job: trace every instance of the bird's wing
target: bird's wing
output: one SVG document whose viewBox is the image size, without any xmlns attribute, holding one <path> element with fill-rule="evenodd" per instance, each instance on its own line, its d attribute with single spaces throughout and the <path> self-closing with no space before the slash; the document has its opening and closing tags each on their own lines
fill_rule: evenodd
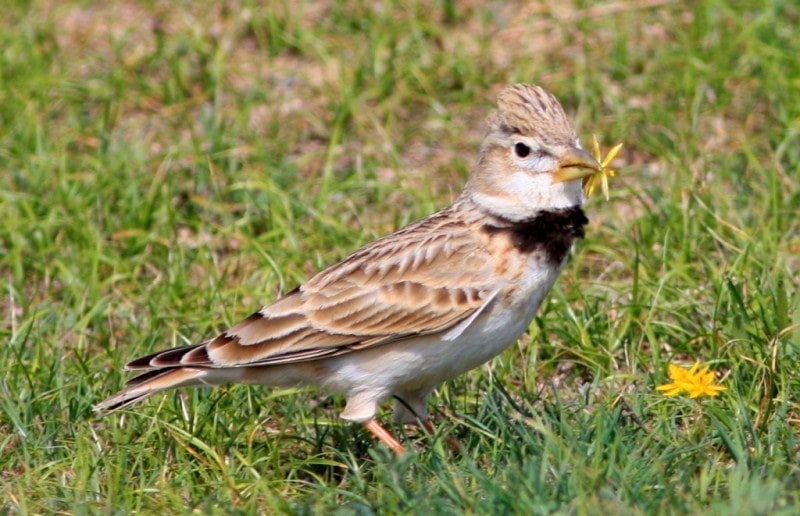
<svg viewBox="0 0 800 516">
<path fill-rule="evenodd" d="M 250 316 L 213 339 L 199 345 L 169 350 L 136 360 L 127 366 L 131 369 L 193 365 L 233 367 L 296 362 L 337 355 L 417 335 L 448 331 L 443 337 L 452 340 L 493 300 L 498 288 L 491 281 L 491 266 L 488 253 L 464 222 L 448 215 L 445 210 L 371 244 L 313 277 L 307 283 Z"/>
</svg>

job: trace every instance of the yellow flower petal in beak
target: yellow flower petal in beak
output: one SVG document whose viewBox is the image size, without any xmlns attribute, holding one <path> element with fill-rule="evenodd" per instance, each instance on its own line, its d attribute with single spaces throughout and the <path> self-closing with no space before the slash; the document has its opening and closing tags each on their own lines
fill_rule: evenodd
<svg viewBox="0 0 800 516">
<path fill-rule="evenodd" d="M 605 157 L 602 157 L 597 137 L 593 136 L 592 148 L 594 157 L 600 165 L 599 170 L 593 174 L 584 178 L 583 186 L 586 197 L 591 197 L 599 184 L 607 201 L 609 198 L 608 178 L 615 176 L 616 172 L 608 167 L 617 156 L 623 145 L 622 143 L 615 145 L 608 153 Z"/>
</svg>

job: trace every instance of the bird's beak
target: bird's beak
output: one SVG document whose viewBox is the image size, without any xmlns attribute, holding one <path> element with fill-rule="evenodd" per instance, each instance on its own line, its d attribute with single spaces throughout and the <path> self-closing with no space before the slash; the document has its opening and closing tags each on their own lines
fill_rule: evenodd
<svg viewBox="0 0 800 516">
<path fill-rule="evenodd" d="M 559 160 L 559 169 L 553 175 L 553 183 L 562 182 L 585 178 L 594 174 L 602 168 L 599 162 L 587 152 L 576 147 L 571 147 L 563 154 Z"/>
</svg>

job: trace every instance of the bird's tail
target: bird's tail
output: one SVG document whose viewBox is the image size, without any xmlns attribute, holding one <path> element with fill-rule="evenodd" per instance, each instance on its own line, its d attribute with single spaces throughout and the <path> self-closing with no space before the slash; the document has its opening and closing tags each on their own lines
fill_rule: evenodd
<svg viewBox="0 0 800 516">
<path fill-rule="evenodd" d="M 198 367 L 175 367 L 164 369 L 157 369 L 146 372 L 128 381 L 125 389 L 98 404 L 94 408 L 95 412 L 105 415 L 138 402 L 152 394 L 168 389 L 189 386 L 214 385 L 218 383 L 203 378 L 208 376 L 208 368 Z"/>
</svg>

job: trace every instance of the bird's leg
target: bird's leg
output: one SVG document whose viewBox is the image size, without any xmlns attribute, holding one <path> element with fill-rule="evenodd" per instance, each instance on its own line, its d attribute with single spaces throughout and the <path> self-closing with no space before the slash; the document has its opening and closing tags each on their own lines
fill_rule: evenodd
<svg viewBox="0 0 800 516">
<path fill-rule="evenodd" d="M 380 425 L 376 419 L 372 419 L 362 424 L 377 439 L 393 451 L 398 456 L 404 455 L 405 449 L 403 445 L 388 431 L 384 427 Z"/>
<path fill-rule="evenodd" d="M 399 404 L 407 411 L 416 417 L 416 421 L 410 424 L 422 428 L 429 437 L 434 437 L 435 433 L 435 428 L 431 420 L 425 414 L 421 415 L 401 396 L 395 394 L 394 397 Z M 458 442 L 451 436 L 447 436 L 446 441 L 448 446 L 453 453 L 458 453 L 460 449 Z M 427 399 L 427 393 L 423 396 L 417 396 L 421 399 Z"/>
</svg>

